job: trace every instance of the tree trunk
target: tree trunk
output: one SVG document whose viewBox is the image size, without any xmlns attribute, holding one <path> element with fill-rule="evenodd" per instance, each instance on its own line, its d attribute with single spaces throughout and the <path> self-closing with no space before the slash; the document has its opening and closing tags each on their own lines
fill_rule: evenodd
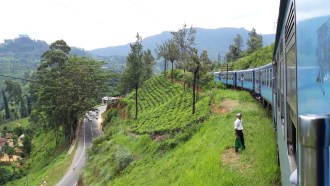
<svg viewBox="0 0 330 186">
<path fill-rule="evenodd" d="M 174 76 L 173 78 L 174 74 L 174 68 L 173 70 L 174 66 L 173 68 L 174 62 L 175 61 L 171 61 L 172 65 L 171 63 L 172 67 L 171 65 L 171 80 L 173 84 L 173 80 Z"/>
<path fill-rule="evenodd" d="M 164 65 L 164 76 L 166 79 L 166 75 L 167 65 L 167 60 L 165 58 Z"/>
<path fill-rule="evenodd" d="M 184 86 L 183 88 L 184 92 L 186 89 L 186 84 L 184 79 L 183 82 Z M 184 75 L 186 71 L 184 68 Z"/>
<path fill-rule="evenodd" d="M 27 115 L 29 116 L 31 114 L 32 108 L 32 102 L 31 97 L 27 96 L 26 95 L 27 105 Z"/>
<path fill-rule="evenodd" d="M 136 92 L 135 97 L 135 119 L 137 119 L 138 115 L 138 84 L 136 84 L 135 89 L 135 94 Z"/>
<path fill-rule="evenodd" d="M 192 110 L 192 114 L 196 113 L 195 112 L 195 108 L 196 98 L 196 83 L 198 70 L 195 70 L 194 73 L 193 84 L 193 88 L 192 86 L 193 90 L 193 95 Z"/>
<path fill-rule="evenodd" d="M 5 111 L 5 117 L 7 120 L 11 118 L 10 113 L 8 102 L 7 98 L 5 94 L 5 92 L 6 91 L 2 90 L 2 94 L 4 103 Z"/>
<path fill-rule="evenodd" d="M 58 133 L 58 125 L 56 125 L 54 129 L 55 138 L 56 146 L 60 145 L 59 144 Z"/>
<path fill-rule="evenodd" d="M 195 98 L 196 102 L 199 100 L 199 89 L 200 75 L 200 71 L 198 71 L 197 74 L 196 89 L 197 93 L 196 91 L 196 100 Z"/>
</svg>

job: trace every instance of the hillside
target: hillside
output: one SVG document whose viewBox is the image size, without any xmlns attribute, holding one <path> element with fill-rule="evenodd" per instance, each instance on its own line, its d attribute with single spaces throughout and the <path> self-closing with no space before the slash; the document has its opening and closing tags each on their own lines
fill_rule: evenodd
<svg viewBox="0 0 330 186">
<path fill-rule="evenodd" d="M 248 33 L 249 31 L 243 28 L 224 28 L 212 29 L 196 28 L 197 31 L 196 36 L 196 46 L 199 51 L 203 51 L 202 50 L 207 48 L 209 56 L 212 60 L 216 60 L 219 53 L 223 57 L 228 50 L 229 45 L 233 43 L 233 39 L 238 33 L 242 36 L 244 43 L 243 50 L 247 49 L 246 48 L 245 44 L 248 38 Z M 130 44 L 125 45 L 95 49 L 89 52 L 95 55 L 104 56 L 121 55 L 126 56 L 130 50 Z M 152 51 L 156 48 L 156 44 L 160 44 L 170 38 L 171 38 L 170 32 L 166 31 L 156 35 L 144 38 L 142 42 L 144 48 Z M 274 42 L 275 37 L 274 34 L 269 34 L 267 35 L 263 35 L 263 45 L 267 46 Z"/>
<path fill-rule="evenodd" d="M 41 58 L 42 54 L 48 49 L 49 45 L 45 41 L 39 40 L 32 40 L 29 36 L 25 35 L 21 35 L 16 38 L 4 40 L 4 43 L 0 43 L 0 91 L 5 89 L 4 80 L 9 80 L 16 81 L 22 84 L 23 92 L 27 94 L 28 90 L 27 85 L 28 82 L 23 79 L 29 79 L 32 73 L 39 65 Z M 73 47 L 72 46 L 70 54 L 73 55 L 83 56 L 87 56 L 92 55 L 82 49 Z M 4 107 L 3 104 L 3 100 L 1 97 L 0 102 L 0 111 L 2 111 Z"/>
<path fill-rule="evenodd" d="M 242 70 L 246 69 L 259 67 L 267 64 L 272 63 L 272 59 L 274 47 L 274 44 L 271 44 L 273 45 L 263 47 L 256 51 L 251 54 L 237 60 L 238 61 L 230 62 L 228 63 L 229 69 L 230 70 Z M 215 69 L 220 71 L 222 70 L 226 70 L 226 65 L 228 64 L 223 64 L 219 69 Z"/>
<path fill-rule="evenodd" d="M 279 175 L 279 168 L 276 161 L 276 146 L 275 135 L 269 113 L 265 110 L 246 92 L 212 89 L 201 94 L 197 106 L 197 114 L 191 115 L 191 91 L 184 91 L 180 85 L 173 84 L 162 76 L 158 76 L 147 81 L 139 90 L 139 115 L 137 120 L 130 119 L 134 109 L 134 93 L 132 93 L 116 106 L 105 114 L 105 134 L 93 142 L 93 147 L 88 151 L 89 159 L 83 175 L 85 185 L 238 185 L 242 183 L 246 185 L 278 185 Z M 234 139 L 233 124 L 236 112 L 243 112 L 245 134 L 247 150 L 243 151 L 238 154 L 234 154 Z"/>
<path fill-rule="evenodd" d="M 49 45 L 45 41 L 39 40 L 32 40 L 29 36 L 25 35 L 21 35 L 16 38 L 4 40 L 4 43 L 0 43 L 0 75 L 9 75 L 18 78 L 28 78 L 31 72 L 36 69 L 40 62 L 41 57 L 44 52 L 48 49 Z M 83 49 L 72 47 L 70 53 L 71 55 L 86 56 L 91 55 Z M 2 81 L 0 81 L 0 90 L 2 87 Z M 3 77 L 0 77 L 0 80 L 2 80 Z"/>
</svg>

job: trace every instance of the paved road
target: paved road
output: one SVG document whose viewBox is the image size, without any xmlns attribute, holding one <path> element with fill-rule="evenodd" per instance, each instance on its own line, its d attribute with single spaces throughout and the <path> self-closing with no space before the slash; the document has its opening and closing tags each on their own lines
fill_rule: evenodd
<svg viewBox="0 0 330 186">
<path fill-rule="evenodd" d="M 105 111 L 106 107 L 107 106 L 100 106 L 96 112 L 90 112 L 87 114 L 87 118 L 84 119 L 84 123 L 82 127 L 81 128 L 79 135 L 79 141 L 75 156 L 74 157 L 70 167 L 66 174 L 63 177 L 56 185 L 59 186 L 76 186 L 81 172 L 86 162 L 87 157 L 87 148 L 91 146 L 92 144 L 92 140 L 100 135 L 100 132 L 97 125 L 97 122 L 100 122 L 101 114 L 101 113 Z"/>
</svg>

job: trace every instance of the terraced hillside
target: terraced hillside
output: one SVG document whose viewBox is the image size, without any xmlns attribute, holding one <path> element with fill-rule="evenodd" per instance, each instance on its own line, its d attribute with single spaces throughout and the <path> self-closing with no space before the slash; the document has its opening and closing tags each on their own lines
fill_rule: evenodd
<svg viewBox="0 0 330 186">
<path fill-rule="evenodd" d="M 89 151 L 90 159 L 90 163 L 85 173 L 88 184 L 95 184 L 95 173 L 109 181 L 120 172 L 126 168 L 131 162 L 137 162 L 137 159 L 144 158 L 156 154 L 163 153 L 183 142 L 188 140 L 198 129 L 203 121 L 208 119 L 211 113 L 209 104 L 211 100 L 206 96 L 200 96 L 196 106 L 196 112 L 193 116 L 191 109 L 191 100 L 192 102 L 191 90 L 184 91 L 180 85 L 173 83 L 161 76 L 147 80 L 138 92 L 139 104 L 139 112 L 137 120 L 131 119 L 123 119 L 119 118 L 119 112 L 115 110 L 108 111 L 105 121 L 110 121 L 105 128 L 105 135 L 94 141 L 93 148 Z M 121 101 L 126 105 L 127 103 L 126 112 L 133 116 L 135 111 L 135 93 L 133 92 Z M 102 158 L 103 155 L 97 156 L 103 153 L 106 158 Z"/>
<path fill-rule="evenodd" d="M 109 110 L 105 115 L 105 134 L 93 141 L 93 146 L 88 152 L 88 163 L 80 181 L 87 185 L 229 185 L 279 185 L 279 170 L 276 159 L 276 148 L 275 133 L 273 129 L 271 119 L 268 111 L 263 109 L 247 92 L 211 89 L 200 94 L 197 104 L 197 111 L 195 115 L 191 115 L 191 90 L 184 91 L 180 85 L 172 83 L 160 76 L 151 79 L 145 83 L 138 92 L 139 100 L 139 113 L 137 121 L 121 115 L 121 110 Z M 247 150 L 235 154 L 234 150 L 234 136 L 233 123 L 237 112 L 243 112 L 243 116 Z M 124 111 L 133 117 L 135 105 L 134 98 L 136 96 L 132 93 L 122 100 L 126 106 Z"/>
<path fill-rule="evenodd" d="M 174 84 L 160 76 L 148 80 L 138 93 L 139 107 L 139 115 L 135 125 L 131 128 L 133 132 L 140 134 L 165 134 L 171 132 L 184 130 L 185 128 L 203 121 L 209 117 L 210 113 L 210 109 L 208 108 L 209 98 L 204 96 L 201 97 L 197 104 L 197 111 L 193 116 L 191 113 L 191 104 L 192 100 L 191 91 L 183 91 L 181 87 L 177 84 Z M 134 98 L 136 94 L 132 94 L 127 98 L 131 104 L 135 104 Z M 134 115 L 135 109 L 130 110 L 131 115 Z"/>
</svg>

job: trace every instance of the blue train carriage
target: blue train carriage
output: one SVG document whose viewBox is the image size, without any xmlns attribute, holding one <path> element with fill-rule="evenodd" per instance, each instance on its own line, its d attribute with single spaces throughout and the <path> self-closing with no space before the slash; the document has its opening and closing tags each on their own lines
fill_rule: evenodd
<svg viewBox="0 0 330 186">
<path fill-rule="evenodd" d="M 242 70 L 236 71 L 236 77 L 237 75 L 236 82 L 237 87 L 238 87 L 251 91 L 255 90 L 254 89 L 254 69 L 248 69 L 246 70 Z"/>
<path fill-rule="evenodd" d="M 282 185 L 291 185 L 289 178 L 292 172 L 296 169 L 298 170 L 298 185 L 330 185 L 329 167 L 330 123 L 329 117 L 330 109 L 330 0 L 307 1 L 281 0 L 280 5 L 275 42 L 275 48 L 273 57 L 275 72 L 275 93 L 276 99 L 273 105 L 275 112 L 275 119 L 277 130 L 277 137 L 281 171 L 282 181 Z"/>
<path fill-rule="evenodd" d="M 236 87 L 236 80 L 237 78 L 236 71 L 227 71 L 227 76 L 226 74 L 227 79 L 227 83 L 225 84 L 232 86 L 232 87 Z"/>
<path fill-rule="evenodd" d="M 220 80 L 223 84 L 228 85 L 234 87 L 236 87 L 236 71 L 221 71 L 220 74 L 220 79 L 222 80 Z"/>
<path fill-rule="evenodd" d="M 220 72 L 213 72 L 214 77 L 214 81 L 217 82 L 221 82 L 221 76 Z"/>
<path fill-rule="evenodd" d="M 254 90 L 257 95 L 261 97 L 265 105 L 271 105 L 273 100 L 273 90 L 272 92 L 273 84 L 273 64 L 272 63 L 256 68 L 255 71 L 255 83 Z"/>
</svg>

